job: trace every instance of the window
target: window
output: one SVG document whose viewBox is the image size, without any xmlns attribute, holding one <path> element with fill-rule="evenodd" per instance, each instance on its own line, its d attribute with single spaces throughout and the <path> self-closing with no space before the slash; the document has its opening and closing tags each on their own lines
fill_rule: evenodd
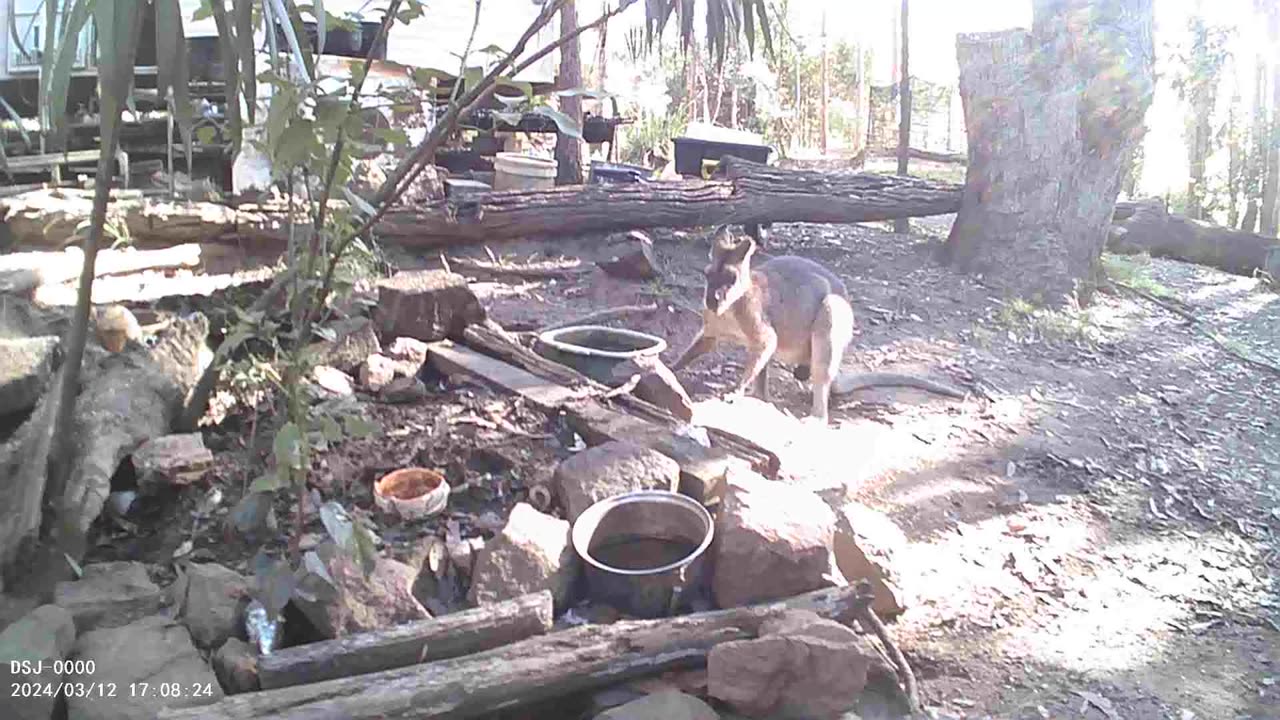
<svg viewBox="0 0 1280 720">
<path fill-rule="evenodd" d="M 62 23 L 65 18 L 61 0 L 13 0 L 11 5 L 12 15 L 9 19 L 9 47 L 8 68 L 12 71 L 37 70 L 42 62 L 45 41 L 46 1 L 58 3 L 57 22 Z M 93 61 L 92 23 L 91 19 L 82 30 L 78 38 L 73 67 L 78 69 L 88 67 Z"/>
</svg>

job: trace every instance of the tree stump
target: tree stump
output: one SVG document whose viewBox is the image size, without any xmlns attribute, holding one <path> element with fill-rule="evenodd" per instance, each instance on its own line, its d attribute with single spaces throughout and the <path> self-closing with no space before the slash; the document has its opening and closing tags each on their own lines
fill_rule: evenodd
<svg viewBox="0 0 1280 720">
<path fill-rule="evenodd" d="M 1154 94 L 1152 0 L 1036 0 L 1032 30 L 962 35 L 957 40 L 961 93 L 968 137 L 969 161 L 961 208 L 946 245 L 945 256 L 959 270 L 980 275 L 998 289 L 1039 302 L 1058 305 L 1071 297 L 1087 300 L 1098 280 L 1098 260 L 1103 249 L 1130 150 L 1140 142 L 1145 130 L 1142 122 Z"/>
</svg>

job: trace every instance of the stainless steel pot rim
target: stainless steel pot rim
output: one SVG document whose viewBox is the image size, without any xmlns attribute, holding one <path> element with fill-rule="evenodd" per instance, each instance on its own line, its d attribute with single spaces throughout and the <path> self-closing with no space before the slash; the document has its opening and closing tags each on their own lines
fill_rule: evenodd
<svg viewBox="0 0 1280 720">
<path fill-rule="evenodd" d="M 710 514 L 702 504 L 677 492 L 661 490 L 641 490 L 614 496 L 598 501 L 583 512 L 575 522 L 572 529 L 571 540 L 576 552 L 585 562 L 603 571 L 624 576 L 642 576 L 657 575 L 689 565 L 708 549 L 714 538 L 715 527 Z M 679 560 L 660 567 L 634 570 L 618 568 L 602 563 L 590 554 L 588 547 L 592 535 L 606 513 L 614 508 L 628 503 L 653 501 L 676 505 L 691 510 L 703 520 L 707 529 L 705 536 L 699 545 Z"/>
<path fill-rule="evenodd" d="M 659 354 L 667 349 L 667 343 L 663 338 L 643 332 L 598 325 L 576 325 L 542 332 L 538 336 L 538 341 L 567 353 L 581 355 L 622 359 L 628 359 L 638 356 Z M 602 331 L 651 343 L 651 347 L 630 351 L 610 351 L 575 344 L 558 339 L 564 334 L 585 331 Z"/>
</svg>

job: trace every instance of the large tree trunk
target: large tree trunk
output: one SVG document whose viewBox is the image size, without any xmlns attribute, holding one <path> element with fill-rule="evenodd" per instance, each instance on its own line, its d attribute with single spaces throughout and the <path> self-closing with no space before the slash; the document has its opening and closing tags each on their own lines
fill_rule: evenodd
<svg viewBox="0 0 1280 720">
<path fill-rule="evenodd" d="M 909 171 L 911 116 L 911 91 L 909 67 L 909 22 L 908 18 L 909 0 L 901 0 L 901 71 L 900 94 L 900 115 L 897 160 L 897 174 L 905 177 Z M 906 217 L 895 221 L 894 227 L 895 233 L 906 234 L 910 229 L 910 223 Z"/>
<path fill-rule="evenodd" d="M 1273 55 L 1270 60 L 1272 87 L 1272 116 L 1266 150 L 1265 177 L 1260 214 L 1260 231 L 1262 235 L 1273 236 L 1277 235 L 1277 225 L 1280 220 L 1278 213 L 1277 196 L 1280 191 L 1280 61 Z M 1274 2 L 1267 8 L 1268 18 L 1268 35 L 1273 49 L 1280 45 L 1280 8 Z"/>
<path fill-rule="evenodd" d="M 1271 266 L 1280 260 L 1280 239 L 1222 227 L 1187 217 L 1168 213 L 1162 202 L 1155 200 L 1135 203 L 1132 215 L 1116 224 L 1112 229 L 1107 249 L 1119 253 L 1144 253 L 1157 257 L 1166 257 L 1216 268 L 1239 275 L 1252 276 L 1255 270 L 1273 270 Z"/>
<path fill-rule="evenodd" d="M 558 133 L 555 156 L 558 163 L 557 184 L 564 185 L 580 184 L 582 180 L 581 139 Z M 575 38 L 560 47 L 559 85 L 563 89 L 574 89 L 583 86 L 579 39 Z M 575 0 L 568 0 L 561 9 L 561 36 L 567 35 L 577 30 L 578 24 Z M 560 97 L 560 110 L 581 127 L 582 121 L 582 101 L 579 95 Z"/>
<path fill-rule="evenodd" d="M 374 720 L 489 717 L 497 710 L 601 687 L 635 677 L 659 674 L 665 670 L 704 665 L 709 650 L 719 643 L 756 637 L 762 624 L 790 610 L 808 610 L 830 619 L 853 621 L 857 599 L 855 590 L 850 587 L 812 592 L 774 604 L 731 609 L 656 620 L 619 621 L 611 625 L 590 625 L 529 639 L 508 646 L 465 657 L 313 684 L 232 696 L 214 704 L 195 708 L 162 710 L 160 719 L 245 720 L 253 718 Z"/>
<path fill-rule="evenodd" d="M 968 135 L 969 163 L 961 209 L 947 242 L 946 255 L 958 269 L 983 276 L 987 282 L 1011 294 L 1057 305 L 1073 295 L 1086 301 L 1096 283 L 1098 265 L 1124 172 L 1124 159 L 1144 135 L 1143 120 L 1153 94 L 1152 0 L 1035 0 L 1033 30 L 964 35 L 957 40 L 961 91 Z"/>
<path fill-rule="evenodd" d="M 867 173 L 843 174 L 778 169 L 731 158 L 721 165 L 729 179 L 725 181 L 588 186 L 540 191 L 496 192 L 467 199 L 465 209 L 440 200 L 415 211 L 397 209 L 387 214 L 378 229 L 381 236 L 409 246 L 430 247 L 461 241 L 495 240 L 546 234 L 606 232 L 651 227 L 696 227 L 723 223 L 814 222 L 855 223 L 951 213 L 958 208 L 959 188 L 951 184 Z"/>
</svg>

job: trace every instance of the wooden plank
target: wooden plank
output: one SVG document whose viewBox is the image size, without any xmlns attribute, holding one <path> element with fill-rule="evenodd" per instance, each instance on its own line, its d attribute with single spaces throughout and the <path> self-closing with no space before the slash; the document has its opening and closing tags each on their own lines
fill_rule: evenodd
<svg viewBox="0 0 1280 720">
<path fill-rule="evenodd" d="M 460 374 L 468 376 L 496 389 L 521 396 L 543 412 L 555 411 L 568 403 L 581 398 L 584 393 L 563 386 L 501 361 L 447 341 L 442 341 L 428 345 L 427 362 L 438 371 L 451 375 Z"/>
<path fill-rule="evenodd" d="M 630 678 L 656 674 L 670 669 L 703 665 L 712 647 L 723 642 L 757 637 L 761 625 L 791 610 L 809 610 L 825 618 L 848 622 L 858 615 L 861 601 L 854 586 L 816 591 L 772 604 L 699 613 L 665 619 L 621 621 L 608 625 L 589 625 L 536 637 L 500 648 L 460 658 L 302 686 L 230 696 L 213 705 L 160 711 L 161 719 L 244 720 L 269 717 L 278 720 L 315 720 L 319 718 L 374 720 L 492 717 L 496 711 L 611 685 Z"/>
<path fill-rule="evenodd" d="M 377 631 L 282 649 L 259 658 L 259 676 L 262 689 L 269 690 L 382 671 L 422 663 L 449 659 L 493 649 L 551 631 L 553 619 L 553 603 L 550 591 L 542 591 L 502 602 L 431 619 L 418 621 Z"/>
</svg>

